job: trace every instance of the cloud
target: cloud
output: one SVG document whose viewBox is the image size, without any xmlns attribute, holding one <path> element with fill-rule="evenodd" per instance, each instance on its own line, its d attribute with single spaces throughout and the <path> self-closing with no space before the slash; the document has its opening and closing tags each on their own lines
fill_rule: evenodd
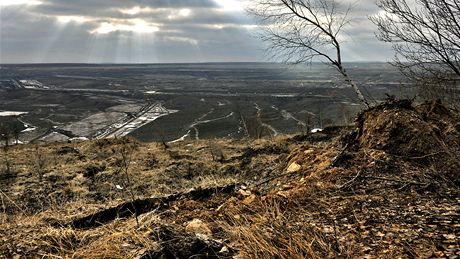
<svg viewBox="0 0 460 259">
<path fill-rule="evenodd" d="M 108 0 L 104 1 L 82 0 L 1 0 L 0 27 L 0 63 L 35 62 L 191 62 L 218 61 L 267 61 L 263 49 L 264 43 L 254 36 L 257 29 L 253 18 L 245 13 L 244 8 L 249 0 Z M 359 24 L 348 31 L 351 36 L 346 38 L 346 48 L 351 50 L 350 58 L 355 60 L 370 59 L 384 59 L 388 53 L 366 48 L 383 48 L 373 37 L 374 26 L 367 21 L 367 16 L 378 11 L 375 5 L 367 2 L 359 3 L 359 7 L 351 14 Z M 373 53 L 370 58 L 356 55 L 360 53 Z M 350 0 L 343 0 L 347 2 L 354 3 Z"/>
<path fill-rule="evenodd" d="M 3 0 L 0 2 L 0 6 L 5 6 L 22 5 L 39 5 L 43 3 L 43 2 L 36 0 Z"/>
</svg>

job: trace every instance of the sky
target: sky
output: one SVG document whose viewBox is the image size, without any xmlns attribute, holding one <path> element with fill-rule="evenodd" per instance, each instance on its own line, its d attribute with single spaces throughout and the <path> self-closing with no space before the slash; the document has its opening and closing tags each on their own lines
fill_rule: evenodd
<svg viewBox="0 0 460 259">
<path fill-rule="evenodd" d="M 0 63 L 181 63 L 212 62 L 270 62 L 270 55 L 265 51 L 266 45 L 257 37 L 259 30 L 256 20 L 246 12 L 247 0 L 0 0 Z M 354 0 L 354 7 L 350 15 L 352 22 L 347 29 L 343 44 L 344 61 L 389 61 L 392 56 L 391 46 L 380 42 L 375 37 L 376 27 L 366 18 L 379 12 L 374 0 Z M 338 0 L 346 3 L 353 0 Z"/>
</svg>

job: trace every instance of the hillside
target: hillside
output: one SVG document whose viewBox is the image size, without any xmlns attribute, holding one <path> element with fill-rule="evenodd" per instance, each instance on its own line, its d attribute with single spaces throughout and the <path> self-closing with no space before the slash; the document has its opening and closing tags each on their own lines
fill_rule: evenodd
<svg viewBox="0 0 460 259">
<path fill-rule="evenodd" d="M 129 258 L 312 258 L 339 257 L 460 257 L 460 159 L 460 114 L 443 106 L 437 101 L 414 106 L 410 101 L 392 100 L 359 114 L 353 129 L 329 128 L 320 133 L 303 136 L 280 136 L 271 139 L 249 140 L 232 140 L 224 139 L 188 141 L 165 145 L 161 143 L 141 143 L 129 138 L 55 144 L 14 146 L 2 153 L 0 168 L 0 257 Z"/>
</svg>

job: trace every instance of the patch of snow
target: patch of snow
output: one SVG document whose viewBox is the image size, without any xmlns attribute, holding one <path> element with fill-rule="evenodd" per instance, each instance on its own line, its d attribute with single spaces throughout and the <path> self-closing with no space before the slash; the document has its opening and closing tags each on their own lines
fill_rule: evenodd
<svg viewBox="0 0 460 259">
<path fill-rule="evenodd" d="M 183 141 L 191 135 L 191 130 L 188 130 L 187 133 L 180 138 L 173 141 L 168 142 L 172 144 L 174 143 L 177 143 Z"/>
<path fill-rule="evenodd" d="M 56 132 L 51 132 L 51 133 L 41 138 L 40 141 L 45 142 L 62 142 L 70 140 L 68 139 L 70 138 L 60 133 Z"/>
<path fill-rule="evenodd" d="M 27 128 L 20 132 L 22 132 L 23 133 L 35 131 L 37 128 L 33 127 L 28 127 L 28 125 L 25 125 Z"/>
<path fill-rule="evenodd" d="M 69 139 L 71 141 L 85 141 L 90 140 L 88 138 L 84 137 L 77 137 Z"/>
<path fill-rule="evenodd" d="M 312 129 L 311 132 L 312 133 L 316 133 L 321 132 L 324 130 L 320 128 L 314 128 L 316 129 Z"/>
<path fill-rule="evenodd" d="M 45 86 L 40 82 L 36 80 L 19 80 L 23 87 L 27 89 L 49 89 L 49 87 Z"/>
<path fill-rule="evenodd" d="M 16 116 L 25 115 L 23 114 L 28 114 L 28 112 L 24 112 L 12 111 L 1 111 L 0 113 L 0 117 Z"/>
</svg>

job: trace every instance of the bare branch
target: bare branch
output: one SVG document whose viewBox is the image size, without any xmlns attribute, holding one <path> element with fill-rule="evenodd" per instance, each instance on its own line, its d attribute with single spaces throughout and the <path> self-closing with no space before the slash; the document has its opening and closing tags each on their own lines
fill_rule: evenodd
<svg viewBox="0 0 460 259">
<path fill-rule="evenodd" d="M 392 43 L 396 54 L 394 64 L 420 88 L 421 94 L 431 98 L 448 97 L 456 97 L 459 102 L 460 88 L 459 84 L 460 76 L 460 3 L 456 0 L 416 0 L 415 4 L 409 5 L 407 0 L 380 0 L 377 5 L 383 10 L 380 14 L 370 18 L 378 27 L 379 31 L 378 38 L 383 41 Z"/>
<path fill-rule="evenodd" d="M 338 38 L 344 27 L 350 22 L 348 15 L 350 11 L 350 7 L 344 8 L 334 0 L 254 0 L 249 12 L 259 18 L 263 31 L 260 36 L 262 40 L 269 43 L 268 51 L 273 54 L 273 58 L 281 59 L 284 63 L 309 63 L 317 59 L 325 62 L 338 70 L 348 84 L 353 88 L 361 102 L 368 107 L 369 104 L 359 88 L 351 78 L 343 66 L 341 45 Z"/>
</svg>

